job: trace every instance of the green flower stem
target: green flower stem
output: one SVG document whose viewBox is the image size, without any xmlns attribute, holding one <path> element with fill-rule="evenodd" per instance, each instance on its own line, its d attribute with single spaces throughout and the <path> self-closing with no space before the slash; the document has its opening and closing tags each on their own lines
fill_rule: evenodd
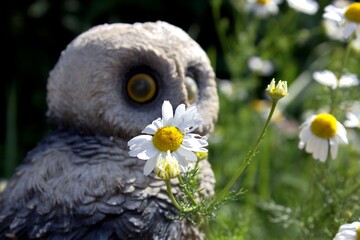
<svg viewBox="0 0 360 240">
<path fill-rule="evenodd" d="M 181 211 L 184 211 L 183 207 L 178 203 L 173 194 L 172 191 L 170 180 L 171 179 L 166 179 L 165 181 L 167 189 L 168 194 L 172 202 L 175 206 L 177 208 Z"/>
<path fill-rule="evenodd" d="M 341 79 L 340 78 L 345 71 L 346 69 L 347 64 L 350 58 L 351 52 L 351 48 L 352 48 L 350 43 L 353 37 L 351 37 L 348 41 L 345 48 L 343 52 L 342 61 L 339 67 L 338 71 L 336 75 L 337 79 Z M 332 89 L 330 87 L 330 109 L 329 113 L 333 114 L 335 110 L 338 105 L 337 98 L 338 88 Z"/>
<path fill-rule="evenodd" d="M 207 209 L 211 211 L 214 206 L 223 199 L 229 190 L 234 184 L 240 176 L 244 170 L 251 161 L 251 160 L 255 155 L 259 147 L 262 140 L 265 135 L 266 131 L 271 119 L 277 104 L 277 100 L 273 100 L 272 103 L 271 109 L 265 124 L 254 146 L 255 147 L 250 148 L 250 149 L 245 158 L 238 169 L 235 174 L 230 181 L 222 190 L 211 203 Z"/>
<path fill-rule="evenodd" d="M 192 203 L 196 208 L 198 205 L 197 201 L 195 200 L 192 194 L 191 194 L 186 186 L 183 181 L 182 177 L 179 175 L 178 174 L 178 178 L 180 185 L 183 189 L 185 193 L 190 199 Z"/>
<path fill-rule="evenodd" d="M 348 41 L 345 48 L 343 57 L 340 71 L 339 72 L 340 76 L 337 77 L 340 77 L 343 72 L 346 68 L 347 63 L 350 57 L 351 49 L 352 47 L 350 43 L 352 41 L 353 37 L 351 37 Z"/>
</svg>

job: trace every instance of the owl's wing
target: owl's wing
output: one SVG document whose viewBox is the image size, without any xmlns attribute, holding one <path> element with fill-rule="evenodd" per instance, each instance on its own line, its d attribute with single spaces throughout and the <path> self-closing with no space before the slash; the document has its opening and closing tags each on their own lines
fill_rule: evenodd
<svg viewBox="0 0 360 240">
<path fill-rule="evenodd" d="M 185 223 L 170 218 L 176 213 L 166 194 L 163 182 L 150 177 L 146 177 L 142 174 L 143 162 L 129 157 L 127 153 L 122 146 L 126 146 L 126 142 L 102 137 L 84 137 L 62 133 L 51 135 L 30 152 L 22 165 L 18 167 L 14 176 L 9 182 L 6 189 L 0 196 L 0 239 L 12 238 L 21 239 L 35 238 L 58 239 L 152 239 L 178 239 Z"/>
</svg>

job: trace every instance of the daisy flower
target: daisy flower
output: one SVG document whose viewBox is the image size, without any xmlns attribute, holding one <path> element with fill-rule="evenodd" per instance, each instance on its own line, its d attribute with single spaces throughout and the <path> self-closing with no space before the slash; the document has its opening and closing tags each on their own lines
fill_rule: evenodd
<svg viewBox="0 0 360 240">
<path fill-rule="evenodd" d="M 235 96 L 235 87 L 232 81 L 228 80 L 219 80 L 218 83 L 219 91 L 223 94 L 230 99 L 234 98 Z"/>
<path fill-rule="evenodd" d="M 327 159 L 328 155 L 329 147 L 331 156 L 334 160 L 337 156 L 338 150 L 338 144 L 346 144 L 348 143 L 346 131 L 344 127 L 333 115 L 326 113 L 322 113 L 311 117 L 300 126 L 301 130 L 299 136 L 300 140 L 299 145 L 300 150 L 305 148 L 305 152 L 312 153 L 313 159 L 319 160 L 323 162 Z"/>
<path fill-rule="evenodd" d="M 353 223 L 341 225 L 336 236 L 332 239 L 335 240 L 359 240 L 360 238 L 360 222 L 353 222 Z"/>
<path fill-rule="evenodd" d="M 202 124 L 202 120 L 195 106 L 192 106 L 186 109 L 185 104 L 180 104 L 176 109 L 174 115 L 172 106 L 169 101 L 164 101 L 162 108 L 162 117 L 155 120 L 142 131 L 143 135 L 136 136 L 127 143 L 130 149 L 129 155 L 147 161 L 144 167 L 143 175 L 149 175 L 154 169 L 160 159 L 167 159 L 170 157 L 175 158 L 178 162 L 182 170 L 186 170 L 189 161 L 192 162 L 196 162 L 197 158 L 196 154 L 193 152 L 207 152 L 206 146 L 208 145 L 206 137 L 202 137 L 197 134 L 191 133 Z"/>
<path fill-rule="evenodd" d="M 360 120 L 354 113 L 348 112 L 346 115 L 346 120 L 344 121 L 344 125 L 349 128 L 360 128 Z"/>
<path fill-rule="evenodd" d="M 352 74 L 348 73 L 343 75 L 338 79 L 333 72 L 332 72 L 328 70 L 323 70 L 325 71 L 320 71 L 314 72 L 313 77 L 316 81 L 322 84 L 330 87 L 334 89 L 338 87 L 349 87 L 359 85 L 359 80 L 355 74 Z"/>
<path fill-rule="evenodd" d="M 322 22 L 323 22 L 324 29 L 326 34 L 330 39 L 339 41 L 344 42 L 346 42 L 347 39 L 344 38 L 344 35 L 342 26 L 337 22 L 331 19 L 327 18 L 324 17 Z M 344 0 L 337 0 L 332 2 L 332 6 L 336 7 L 337 8 L 344 8 L 350 4 L 350 1 Z"/>
<path fill-rule="evenodd" d="M 262 18 L 268 17 L 270 15 L 275 15 L 279 12 L 279 8 L 278 6 L 281 2 L 281 0 L 247 0 L 247 9 L 249 12 L 253 12 L 256 16 L 258 16 Z"/>
<path fill-rule="evenodd" d="M 319 6 L 317 2 L 313 0 L 287 0 L 287 2 L 289 6 L 297 11 L 302 12 L 306 14 L 313 15 L 318 11 Z"/>
<path fill-rule="evenodd" d="M 324 12 L 323 17 L 334 21 L 338 23 L 343 29 L 343 31 L 345 39 L 348 39 L 355 31 L 357 36 L 360 36 L 360 3 L 358 2 L 352 2 L 354 3 L 350 3 L 347 7 L 338 8 L 332 5 L 328 5 L 325 9 L 325 14 Z"/>
</svg>

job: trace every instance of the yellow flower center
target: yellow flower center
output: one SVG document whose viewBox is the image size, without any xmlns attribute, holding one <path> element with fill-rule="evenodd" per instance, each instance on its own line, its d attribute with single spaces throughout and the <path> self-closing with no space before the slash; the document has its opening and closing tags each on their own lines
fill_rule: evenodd
<svg viewBox="0 0 360 240">
<path fill-rule="evenodd" d="M 360 240 L 360 228 L 359 226 L 356 230 L 356 234 L 357 234 L 356 240 Z"/>
<path fill-rule="evenodd" d="M 319 137 L 324 139 L 328 139 L 333 137 L 336 135 L 337 131 L 337 121 L 335 117 L 333 115 L 325 113 L 321 113 L 323 114 L 318 114 L 312 122 L 310 127 L 313 134 Z"/>
<path fill-rule="evenodd" d="M 183 135 L 178 128 L 177 128 L 173 126 L 169 126 L 158 129 L 154 135 L 153 139 L 153 143 L 156 148 L 162 152 L 171 151 L 171 152 L 177 150 L 181 144 L 183 140 Z"/>
<path fill-rule="evenodd" d="M 256 0 L 256 3 L 263 5 L 267 4 L 269 1 L 272 1 L 270 0 Z"/>
<path fill-rule="evenodd" d="M 358 2 L 353 2 L 355 3 L 351 3 L 347 8 L 345 12 L 345 16 L 347 20 L 358 23 L 360 24 L 360 3 Z"/>
</svg>

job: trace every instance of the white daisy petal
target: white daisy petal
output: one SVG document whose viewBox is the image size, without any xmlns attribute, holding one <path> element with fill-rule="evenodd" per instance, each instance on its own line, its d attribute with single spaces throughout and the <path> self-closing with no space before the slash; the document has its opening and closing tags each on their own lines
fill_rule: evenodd
<svg viewBox="0 0 360 240">
<path fill-rule="evenodd" d="M 149 150 L 147 149 L 145 150 L 141 148 L 136 148 L 138 149 L 131 150 L 129 151 L 129 155 L 132 157 L 136 157 L 142 160 L 148 160 L 150 157 L 145 153 Z"/>
<path fill-rule="evenodd" d="M 300 141 L 298 145 L 299 150 L 300 149 L 303 149 L 304 148 L 306 143 L 302 141 Z"/>
<path fill-rule="evenodd" d="M 329 140 L 330 148 L 330 154 L 333 160 L 334 159 L 337 157 L 338 151 L 338 142 L 335 136 L 334 138 L 333 138 Z"/>
<path fill-rule="evenodd" d="M 156 165 L 158 158 L 159 157 L 156 157 L 152 158 L 146 161 L 145 166 L 144 164 L 143 174 L 146 176 L 150 174 L 154 169 Z"/>
<path fill-rule="evenodd" d="M 337 122 L 338 133 L 337 134 L 338 137 L 341 141 L 341 143 L 348 144 L 347 133 L 345 127 L 339 122 Z"/>
<path fill-rule="evenodd" d="M 190 151 L 197 152 L 207 152 L 208 150 L 203 146 L 199 143 L 200 142 L 195 140 L 193 141 L 184 141 L 182 145 L 182 147 L 183 147 L 188 150 Z"/>
<path fill-rule="evenodd" d="M 147 151 L 143 151 L 141 152 L 135 156 L 142 160 L 146 160 L 146 162 L 149 158 L 150 160 L 150 158 L 147 153 Z"/>
<path fill-rule="evenodd" d="M 158 129 L 163 128 L 161 127 L 165 127 L 164 126 L 163 122 L 161 118 L 156 119 L 155 122 L 154 120 L 152 124 Z"/>
<path fill-rule="evenodd" d="M 174 126 L 176 126 L 175 124 L 180 121 L 182 117 L 186 111 L 185 106 L 185 104 L 181 104 L 176 108 L 174 118 Z"/>
<path fill-rule="evenodd" d="M 248 0 L 247 3 L 246 10 L 253 13 L 257 16 L 263 18 L 267 17 L 270 15 L 275 15 L 277 14 L 279 10 L 278 5 L 281 2 L 275 0 L 269 1 L 263 4 L 257 2 L 252 0 Z"/>
<path fill-rule="evenodd" d="M 317 147 L 316 144 L 317 146 L 317 137 L 313 135 L 309 138 L 309 139 L 306 145 L 305 150 L 305 151 L 309 153 L 314 153 L 312 152 L 316 151 Z"/>
<path fill-rule="evenodd" d="M 312 152 L 314 159 L 320 160 L 321 151 L 321 147 L 323 143 L 323 140 L 321 140 L 316 137 L 315 138 L 314 136 L 313 141 L 311 145 L 313 146 L 312 151 Z"/>
<path fill-rule="evenodd" d="M 343 19 L 342 14 L 343 16 L 343 9 L 337 8 L 336 7 L 332 5 L 327 5 L 324 10 L 325 12 L 323 15 L 323 17 L 337 22 L 341 22 Z"/>
<path fill-rule="evenodd" d="M 173 118 L 173 109 L 171 103 L 168 101 L 164 101 L 163 105 L 162 106 L 162 118 L 163 124 L 164 126 L 168 126 L 168 121 Z"/>
<path fill-rule="evenodd" d="M 145 150 L 138 154 L 137 157 L 140 159 L 144 159 L 144 160 L 152 158 L 157 154 L 160 152 L 152 145 L 150 146 Z"/>
<path fill-rule="evenodd" d="M 337 83 L 338 81 L 334 73 L 328 70 L 326 70 L 322 71 L 314 72 L 313 77 L 315 80 L 324 85 L 329 86 L 334 89 L 337 87 Z"/>
<path fill-rule="evenodd" d="M 311 15 L 315 14 L 318 10 L 319 6 L 317 2 L 313 0 L 301 0 L 303 1 L 295 0 L 287 0 L 289 6 L 297 11 L 298 11 Z"/>
<path fill-rule="evenodd" d="M 349 128 L 353 128 L 360 127 L 360 121 L 358 117 L 354 114 L 350 112 L 349 111 L 346 115 L 347 119 L 345 120 L 344 125 Z"/>
<path fill-rule="evenodd" d="M 301 129 L 300 134 L 300 139 L 304 142 L 308 142 L 309 139 L 312 135 L 312 131 L 311 133 L 310 127 L 306 127 L 306 128 Z"/>
<path fill-rule="evenodd" d="M 190 151 L 185 148 L 181 146 L 175 151 L 178 153 L 184 157 L 185 157 L 186 160 L 190 161 L 195 162 L 197 161 L 197 157 L 196 154 L 191 151 Z"/>
<path fill-rule="evenodd" d="M 325 162 L 327 158 L 328 154 L 328 151 L 329 145 L 327 141 L 321 141 L 319 145 L 319 159 L 321 162 Z"/>
<path fill-rule="evenodd" d="M 140 135 L 135 137 L 130 140 L 129 139 L 128 146 L 141 144 L 145 142 L 150 141 L 152 140 L 152 136 L 146 135 Z"/>
<path fill-rule="evenodd" d="M 339 87 L 349 87 L 359 85 L 359 80 L 355 74 L 344 74 L 344 75 L 340 77 L 339 82 Z"/>
<path fill-rule="evenodd" d="M 351 22 L 347 22 L 346 24 L 345 22 L 344 29 L 344 35 L 345 39 L 348 39 L 352 33 L 356 30 L 357 26 L 357 23 Z"/>
<path fill-rule="evenodd" d="M 159 129 L 157 125 L 153 124 L 149 124 L 149 125 L 145 127 L 145 128 L 142 132 L 142 133 L 154 135 L 153 134 Z"/>
<path fill-rule="evenodd" d="M 341 225 L 336 235 L 333 239 L 334 240 L 355 240 L 359 237 L 358 234 L 358 230 L 360 227 L 360 222 L 352 222 L 354 223 L 345 224 Z"/>
<path fill-rule="evenodd" d="M 342 19 L 342 17 L 338 14 L 331 12 L 325 12 L 323 15 L 324 18 L 335 21 L 336 22 L 340 22 Z"/>
<path fill-rule="evenodd" d="M 129 155 L 135 157 L 136 157 L 141 153 L 148 150 L 151 146 L 150 147 L 150 143 L 146 143 L 148 144 L 144 144 L 139 146 L 132 146 L 134 147 L 130 148 Z"/>
<path fill-rule="evenodd" d="M 178 123 L 176 127 L 180 129 L 180 131 L 187 131 L 190 127 L 194 128 L 194 129 L 198 127 L 198 121 L 196 121 L 199 117 L 198 112 L 197 114 L 197 109 L 195 106 L 191 106 L 183 113 L 181 121 L 178 121 Z"/>
<path fill-rule="evenodd" d="M 172 153 L 174 157 L 178 160 L 180 166 L 183 171 L 186 171 L 189 163 L 188 162 L 181 154 L 176 151 Z"/>
<path fill-rule="evenodd" d="M 152 144 L 152 136 L 146 135 L 141 135 L 139 136 L 144 136 L 144 137 L 144 138 L 140 139 L 136 139 L 133 144 L 129 146 L 130 150 L 134 150 L 138 148 L 142 148 L 146 147 L 150 144 Z M 149 136 L 151 138 L 147 139 L 145 137 L 147 137 Z"/>
<path fill-rule="evenodd" d="M 135 149 L 129 151 L 129 156 L 135 157 L 139 156 L 137 155 L 144 151 L 143 149 L 139 148 Z"/>
</svg>

